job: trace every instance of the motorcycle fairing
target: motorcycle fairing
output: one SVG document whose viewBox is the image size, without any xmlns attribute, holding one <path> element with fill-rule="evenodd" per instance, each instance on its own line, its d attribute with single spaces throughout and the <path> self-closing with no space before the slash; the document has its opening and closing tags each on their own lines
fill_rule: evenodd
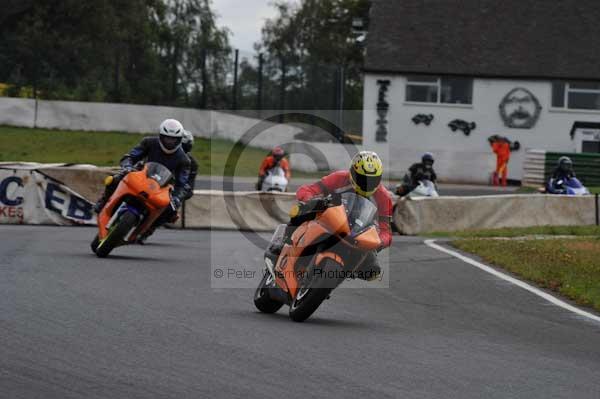
<svg viewBox="0 0 600 399">
<path fill-rule="evenodd" d="M 154 221 L 159 217 L 162 212 L 170 203 L 169 187 L 165 187 L 161 188 L 157 182 L 146 176 L 146 165 L 142 171 L 136 171 L 128 173 L 122 180 L 98 216 L 99 238 L 102 239 L 106 238 L 108 231 L 107 226 L 113 214 L 119 207 L 121 203 L 129 197 L 134 198 L 138 201 L 144 204 L 148 211 L 147 217 L 144 220 L 143 224 L 130 236 L 130 240 L 134 240 L 138 233 L 144 231 L 151 226 Z M 137 207 L 135 213 L 139 214 L 143 211 Z M 131 203 L 127 205 L 135 208 Z"/>
</svg>

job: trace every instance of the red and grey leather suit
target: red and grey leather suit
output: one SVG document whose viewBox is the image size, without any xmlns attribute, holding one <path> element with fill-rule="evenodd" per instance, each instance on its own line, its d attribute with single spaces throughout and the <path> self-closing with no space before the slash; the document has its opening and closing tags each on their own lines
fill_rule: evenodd
<svg viewBox="0 0 600 399">
<path fill-rule="evenodd" d="M 340 194 L 346 192 L 350 192 L 354 191 L 350 178 L 350 173 L 346 170 L 340 170 L 324 177 L 319 181 L 315 183 L 302 186 L 297 190 L 296 197 L 299 201 L 305 202 L 317 196 L 324 196 L 334 193 Z M 391 246 L 392 232 L 390 226 L 393 206 L 391 196 L 387 189 L 381 183 L 369 199 L 378 207 L 378 217 L 379 233 L 382 244 L 382 248 Z"/>
</svg>

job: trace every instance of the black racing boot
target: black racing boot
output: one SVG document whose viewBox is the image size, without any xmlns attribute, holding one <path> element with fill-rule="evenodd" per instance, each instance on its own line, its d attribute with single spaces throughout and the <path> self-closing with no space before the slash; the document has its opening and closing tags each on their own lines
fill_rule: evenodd
<svg viewBox="0 0 600 399">
<path fill-rule="evenodd" d="M 285 244 L 291 244 L 291 237 L 294 232 L 298 226 L 292 225 L 285 225 L 285 229 L 283 234 L 278 237 L 274 234 L 274 236 L 268 248 L 267 247 L 267 252 L 274 254 L 277 258 L 281 252 Z"/>
<path fill-rule="evenodd" d="M 147 239 L 155 232 L 156 228 L 157 227 L 150 227 L 149 229 L 137 238 L 136 242 L 141 245 L 144 245 Z"/>
<path fill-rule="evenodd" d="M 265 252 L 265 257 L 268 257 L 273 263 L 275 265 L 285 243 L 289 243 L 290 238 L 292 233 L 297 227 L 282 224 L 278 226 L 272 237 L 272 238 Z"/>
<path fill-rule="evenodd" d="M 375 253 L 371 252 L 363 259 L 361 263 L 352 273 L 351 278 L 355 279 L 359 279 L 367 281 L 371 281 L 379 279 L 381 277 L 382 271 L 377 260 L 377 257 Z"/>
<path fill-rule="evenodd" d="M 111 180 L 107 185 L 105 182 L 105 189 L 100 199 L 96 203 L 93 208 L 94 212 L 99 214 L 106 204 L 116 189 L 120 181 L 121 181 L 125 174 L 121 172 L 112 176 Z"/>
<path fill-rule="evenodd" d="M 94 212 L 97 214 L 99 214 L 105 206 L 108 199 L 106 196 L 107 195 L 103 195 L 96 203 L 93 207 Z"/>
</svg>

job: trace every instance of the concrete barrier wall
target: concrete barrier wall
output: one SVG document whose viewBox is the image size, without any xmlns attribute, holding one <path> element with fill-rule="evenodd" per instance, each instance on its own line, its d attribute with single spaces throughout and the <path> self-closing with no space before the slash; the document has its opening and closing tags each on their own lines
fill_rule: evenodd
<svg viewBox="0 0 600 399">
<path fill-rule="evenodd" d="M 185 203 L 185 221 L 186 227 L 195 228 L 265 231 L 275 230 L 276 225 L 289 222 L 288 211 L 295 202 L 295 195 L 291 193 L 228 192 L 213 190 L 196 190 L 193 197 Z"/>
<path fill-rule="evenodd" d="M 136 133 L 145 133 L 157 131 L 159 125 L 162 120 L 169 117 L 179 119 L 187 129 L 198 134 L 210 131 L 210 123 L 211 111 L 204 111 L 186 108 L 124 104 L 84 102 L 56 101 L 39 100 L 36 126 L 44 128 L 53 128 L 71 130 L 100 131 L 116 131 Z M 0 103 L 6 99 L 2 98 Z"/>
<path fill-rule="evenodd" d="M 180 120 L 187 129 L 199 137 L 214 137 L 237 141 L 253 126 L 260 122 L 260 120 L 230 113 L 215 111 L 173 107 L 127 104 L 37 100 L 37 115 L 35 111 L 36 100 L 0 97 L 0 124 L 27 127 L 37 126 L 42 128 L 89 131 L 114 131 L 136 133 L 154 133 L 163 119 L 170 117 Z M 271 124 L 271 127 L 254 140 L 250 145 L 270 149 L 274 145 L 286 143 L 294 140 L 294 135 L 301 130 L 291 125 Z"/>
<path fill-rule="evenodd" d="M 4 97 L 0 99 L 0 124 L 27 127 L 33 127 L 35 118 L 35 100 L 30 99 L 12 98 Z"/>
<path fill-rule="evenodd" d="M 470 229 L 556 225 L 591 225 L 595 223 L 595 196 L 579 197 L 533 194 L 529 195 L 514 195 L 404 199 L 398 201 L 394 214 L 394 222 L 402 233 L 412 235 L 436 231 L 456 231 Z M 296 201 L 294 193 L 225 192 L 214 190 L 196 190 L 193 197 L 186 202 L 185 213 L 186 227 L 242 230 L 271 231 L 279 224 L 288 222 L 288 211 Z M 90 202 L 94 202 L 102 192 L 104 178 L 116 170 L 111 168 L 97 168 L 90 165 L 62 166 L 58 164 L 2 163 L 1 167 L 7 171 L 34 170 L 39 174 L 51 177 Z M 18 193 L 19 185 L 13 181 L 6 198 L 13 200 L 22 195 Z M 67 203 L 61 199 L 60 203 Z"/>
<path fill-rule="evenodd" d="M 261 122 L 261 120 L 247 117 L 230 113 L 211 111 L 210 120 L 210 127 L 211 137 L 215 137 L 225 139 L 232 141 L 237 141 L 243 138 L 245 143 L 251 146 L 268 149 L 272 149 L 274 145 L 281 145 L 287 143 L 295 142 L 294 136 L 302 130 L 291 125 L 270 123 L 264 124 L 268 127 L 257 135 L 252 140 L 248 141 L 250 137 L 247 134 L 252 128 Z"/>
<path fill-rule="evenodd" d="M 72 167 L 43 167 L 37 169 L 39 172 L 59 181 L 73 190 L 88 200 L 93 203 L 98 199 L 104 190 L 104 178 L 115 173 L 119 170 L 118 168 L 100 167 L 70 166 Z"/>
<path fill-rule="evenodd" d="M 0 170 L 5 171 L 5 177 L 11 178 L 0 197 L 0 207 L 16 207 L 14 219 L 3 218 L 0 223 L 65 224 L 68 220 L 46 216 L 53 216 L 57 206 L 78 210 L 69 205 L 67 190 L 92 203 L 96 201 L 104 189 L 103 182 L 105 177 L 114 173 L 116 168 L 98 168 L 91 165 L 71 166 L 56 164 L 14 163 L 0 163 Z M 185 203 L 185 215 L 174 227 L 180 227 L 184 217 L 187 228 L 205 228 L 262 231 L 272 231 L 278 224 L 287 223 L 289 210 L 295 202 L 295 194 L 291 193 L 227 192 L 212 190 L 196 190 L 193 197 Z M 44 198 L 44 194 L 37 195 L 36 183 L 25 185 L 24 181 L 31 181 L 30 173 L 51 178 L 53 182 L 61 183 L 64 188 L 61 192 L 52 191 L 51 199 L 52 212 L 42 212 L 48 206 L 48 198 Z M 32 208 L 39 207 L 42 211 L 35 213 L 36 217 L 22 218 L 23 212 L 30 216 Z M 13 175 L 18 172 L 22 172 L 17 182 Z M 32 189 L 30 195 L 25 195 L 23 189 Z M 21 212 L 21 219 L 17 217 L 17 212 Z M 4 205 L 2 198 L 8 198 Z"/>
<path fill-rule="evenodd" d="M 450 197 L 405 199 L 398 201 L 394 214 L 394 222 L 402 234 L 413 235 L 436 231 L 458 231 L 462 230 L 511 227 L 527 227 L 551 225 L 595 225 L 595 198 L 591 196 L 580 196 L 582 197 L 532 194 L 533 195 L 515 195 L 464 197 Z"/>
</svg>

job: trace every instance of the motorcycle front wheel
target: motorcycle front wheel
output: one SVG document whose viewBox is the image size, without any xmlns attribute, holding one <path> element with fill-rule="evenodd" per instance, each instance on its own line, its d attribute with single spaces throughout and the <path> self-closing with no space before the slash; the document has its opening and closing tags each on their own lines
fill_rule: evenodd
<svg viewBox="0 0 600 399">
<path fill-rule="evenodd" d="M 265 271 L 264 275 L 254 295 L 254 304 L 258 310 L 264 313 L 274 313 L 278 311 L 284 304 L 271 298 L 270 294 L 270 290 L 274 289 L 274 280 L 272 275 L 267 271 Z"/>
<path fill-rule="evenodd" d="M 138 220 L 137 216 L 129 211 L 126 211 L 118 220 L 116 225 L 111 227 L 107 237 L 99 242 L 95 252 L 98 257 L 102 258 L 107 257 L 114 248 L 121 245 L 127 233 L 137 224 Z"/>
<path fill-rule="evenodd" d="M 98 246 L 100 242 L 99 237 L 97 234 L 94 239 L 90 245 L 91 248 L 94 253 L 96 253 Z"/>
<path fill-rule="evenodd" d="M 325 259 L 322 265 L 316 266 L 316 269 L 321 269 L 321 272 L 313 274 L 305 283 L 301 285 L 296 296 L 290 305 L 289 316 L 293 321 L 302 322 L 309 318 L 317 309 L 325 299 L 327 299 L 332 290 L 338 286 L 343 281 L 342 270 L 342 265 L 331 259 Z"/>
</svg>

